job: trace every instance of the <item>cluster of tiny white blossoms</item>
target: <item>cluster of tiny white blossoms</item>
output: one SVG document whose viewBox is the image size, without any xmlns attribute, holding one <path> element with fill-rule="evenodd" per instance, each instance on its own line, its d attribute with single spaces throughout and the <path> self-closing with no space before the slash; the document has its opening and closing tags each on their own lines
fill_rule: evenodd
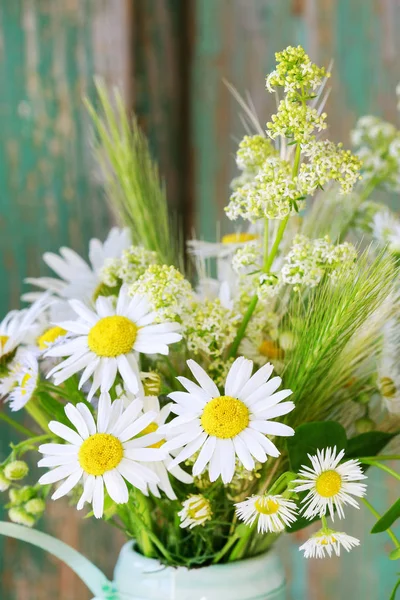
<svg viewBox="0 0 400 600">
<path fill-rule="evenodd" d="M 153 265 L 149 266 L 140 278 L 129 287 L 129 292 L 132 296 L 136 294 L 140 294 L 146 298 L 152 310 L 157 312 L 157 320 L 168 320 L 182 322 L 186 314 L 191 311 L 191 307 L 195 300 L 194 291 L 188 280 L 173 266 L 161 265 Z"/>
<path fill-rule="evenodd" d="M 372 180 L 380 182 L 390 191 L 400 191 L 400 131 L 392 124 L 378 117 L 367 115 L 360 118 L 351 134 L 351 139 L 363 164 L 363 176 L 366 181 Z"/>
<path fill-rule="evenodd" d="M 334 280 L 342 269 L 350 268 L 355 262 L 357 258 L 357 252 L 354 246 L 347 242 L 337 245 L 332 244 L 328 236 L 320 239 L 316 239 L 312 240 L 299 233 L 295 238 L 290 251 L 285 258 L 285 262 L 280 273 L 280 278 L 283 283 L 296 286 L 305 285 L 309 287 L 315 287 L 321 280 L 325 274 Z"/>
<path fill-rule="evenodd" d="M 109 287 L 114 287 L 121 283 L 131 284 L 141 277 L 145 272 L 147 268 L 154 264 L 160 263 L 156 252 L 148 250 L 141 246 L 133 246 L 123 251 L 121 257 L 107 259 L 102 269 L 101 274 L 102 281 Z"/>
<path fill-rule="evenodd" d="M 324 78 L 331 76 L 323 67 L 319 67 L 311 61 L 309 57 L 301 46 L 294 47 L 290 46 L 280 52 L 275 53 L 277 63 L 276 68 L 266 77 L 266 86 L 269 92 L 273 93 L 277 87 L 283 87 L 287 96 L 296 98 L 299 90 L 308 89 L 315 91 L 319 88 Z"/>
<path fill-rule="evenodd" d="M 275 219 L 284 219 L 305 207 L 305 198 L 330 181 L 339 182 L 341 193 L 350 193 L 359 176 L 360 160 L 349 151 L 343 150 L 341 144 L 337 145 L 332 142 L 316 140 L 316 135 L 326 128 L 326 114 L 317 108 L 315 91 L 322 86 L 325 78 L 329 76 L 324 69 L 314 65 L 301 47 L 295 48 L 290 47 L 277 55 L 277 69 L 267 77 L 267 89 L 273 93 L 276 87 L 283 87 L 286 95 L 279 103 L 278 110 L 267 124 L 266 134 L 272 139 L 279 138 L 287 139 L 286 151 L 278 155 L 259 134 L 252 137 L 247 136 L 239 147 L 237 158 L 237 165 L 244 173 L 234 181 L 233 190 L 226 212 L 229 218 L 235 221 L 239 216 L 252 222 L 262 218 Z M 293 162 L 293 147 L 295 143 L 297 157 Z"/>
<path fill-rule="evenodd" d="M 259 240 L 254 240 L 237 249 L 232 258 L 232 269 L 238 274 L 245 273 L 251 271 L 257 270 L 261 268 L 261 244 Z"/>
<path fill-rule="evenodd" d="M 185 338 L 189 351 L 196 355 L 203 354 L 213 360 L 221 358 L 234 339 L 237 331 L 238 324 L 241 319 L 241 315 L 231 309 L 224 307 L 218 298 L 214 300 L 206 300 L 195 304 L 184 325 L 185 333 Z"/>
</svg>

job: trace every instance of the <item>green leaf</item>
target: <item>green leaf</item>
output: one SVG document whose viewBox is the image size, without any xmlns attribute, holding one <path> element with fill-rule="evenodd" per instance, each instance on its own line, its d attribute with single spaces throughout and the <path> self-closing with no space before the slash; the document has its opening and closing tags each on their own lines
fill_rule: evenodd
<svg viewBox="0 0 400 600">
<path fill-rule="evenodd" d="M 68 420 L 65 414 L 64 409 L 64 405 L 47 393 L 42 391 L 40 391 L 38 395 L 39 400 L 41 405 L 45 410 L 48 415 L 52 418 L 65 424 L 68 424 Z"/>
<path fill-rule="evenodd" d="M 371 530 L 372 534 L 380 533 L 386 531 L 400 516 L 400 499 L 398 499 L 384 514 L 376 523 Z"/>
<path fill-rule="evenodd" d="M 251 526 L 250 528 L 249 525 L 242 523 L 238 525 L 235 530 L 235 535 L 239 538 L 247 537 L 249 534 L 249 530 L 251 530 Z"/>
<path fill-rule="evenodd" d="M 400 558 L 400 548 L 395 548 L 389 555 L 389 559 L 392 560 L 396 560 Z"/>
<path fill-rule="evenodd" d="M 370 432 L 362 433 L 348 440 L 346 458 L 354 458 L 370 456 L 376 456 L 399 432 L 391 433 L 376 431 L 372 431 Z"/>
<path fill-rule="evenodd" d="M 336 446 L 337 452 L 347 447 L 347 439 L 345 430 L 339 423 L 332 421 L 316 422 L 306 423 L 297 427 L 295 435 L 287 440 L 287 447 L 292 471 L 298 472 L 301 466 L 310 464 L 308 454 L 315 454 L 317 450 L 321 450 L 330 447 Z"/>
</svg>

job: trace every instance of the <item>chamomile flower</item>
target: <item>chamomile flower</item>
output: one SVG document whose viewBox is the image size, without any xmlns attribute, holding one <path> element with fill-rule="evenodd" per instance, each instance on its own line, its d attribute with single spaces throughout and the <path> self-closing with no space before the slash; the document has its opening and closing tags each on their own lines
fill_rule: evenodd
<svg viewBox="0 0 400 600">
<path fill-rule="evenodd" d="M 211 519 L 212 513 L 209 500 L 200 494 L 198 495 L 190 495 L 182 504 L 182 509 L 178 514 L 181 520 L 180 528 L 185 528 L 189 527 L 191 529 L 196 526 L 203 525 L 206 521 Z"/>
<path fill-rule="evenodd" d="M 24 351 L 19 358 L 19 366 L 16 372 L 16 383 L 12 389 L 7 399 L 8 402 L 12 411 L 17 411 L 23 408 L 32 397 L 38 385 L 39 371 L 39 367 L 37 359 L 34 354 L 28 351 Z"/>
<path fill-rule="evenodd" d="M 59 278 L 50 277 L 28 278 L 26 282 L 34 285 L 42 290 L 46 290 L 63 299 L 78 299 L 85 302 L 90 302 L 95 294 L 97 287 L 102 284 L 101 271 L 107 259 L 120 257 L 124 249 L 130 246 L 130 235 L 127 229 L 112 228 L 107 238 L 103 243 L 96 239 L 91 240 L 89 246 L 89 264 L 74 251 L 66 247 L 60 248 L 60 255 L 53 253 L 45 253 L 43 257 L 44 262 L 52 269 Z M 41 297 L 44 292 L 31 292 L 23 296 L 24 300 L 31 301 Z"/>
<path fill-rule="evenodd" d="M 12 356 L 17 347 L 21 344 L 26 345 L 33 342 L 37 334 L 38 325 L 37 320 L 40 315 L 49 305 L 52 302 L 48 295 L 44 295 L 41 299 L 37 301 L 28 309 L 10 311 L 0 323 L 0 362 L 8 361 Z"/>
<path fill-rule="evenodd" d="M 318 450 L 316 455 L 308 455 L 313 467 L 303 466 L 299 472 L 300 478 L 294 482 L 300 484 L 295 488 L 296 492 L 309 491 L 302 501 L 304 505 L 302 511 L 307 519 L 313 519 L 316 515 L 323 516 L 329 511 L 332 520 L 334 520 L 334 508 L 337 512 L 340 519 L 344 517 L 343 506 L 349 505 L 359 509 L 359 504 L 353 497 L 363 497 L 366 492 L 366 485 L 358 482 L 366 478 L 361 468 L 359 461 L 353 459 L 340 463 L 344 456 L 344 449 L 337 453 L 336 447 Z"/>
<path fill-rule="evenodd" d="M 152 422 L 142 431 L 140 435 L 148 435 L 149 448 L 162 448 L 165 443 L 164 436 L 158 433 L 158 429 L 164 425 L 170 413 L 171 407 L 171 403 L 161 408 L 158 397 L 154 396 L 145 396 L 143 399 L 143 409 L 145 414 L 149 411 L 153 412 L 156 416 Z M 173 459 L 170 454 L 166 453 L 165 457 L 160 461 L 149 464 L 148 466 L 158 477 L 159 483 L 149 482 L 146 490 L 156 497 L 161 497 L 160 492 L 164 492 L 169 499 L 174 500 L 177 498 L 170 481 L 168 472 L 168 468 Z M 177 464 L 170 472 L 177 479 L 183 483 L 190 484 L 193 482 L 193 477 L 187 473 Z"/>
<path fill-rule="evenodd" d="M 116 305 L 113 298 L 98 297 L 94 312 L 78 300 L 71 300 L 70 304 L 79 317 L 77 321 L 69 321 L 57 324 L 63 329 L 76 335 L 73 339 L 65 339 L 65 343 L 59 343 L 47 352 L 45 356 L 58 357 L 70 356 L 50 371 L 48 377 L 53 376 L 56 386 L 83 369 L 79 384 L 79 388 L 93 376 L 93 380 L 88 397 L 89 402 L 97 390 L 101 387 L 101 392 L 108 392 L 119 372 L 128 390 L 136 394 L 139 388 L 138 381 L 139 377 L 135 352 L 141 352 L 147 354 L 168 354 L 168 344 L 179 341 L 182 336 L 177 332 L 180 328 L 179 324 L 166 322 L 153 325 L 157 312 L 151 312 L 147 300 L 142 296 L 129 296 L 124 286 L 120 291 Z"/>
<path fill-rule="evenodd" d="M 242 341 L 239 349 L 241 354 L 255 362 L 256 364 L 261 366 L 269 362 L 274 364 L 275 368 L 279 368 L 281 365 L 281 361 L 284 355 L 284 352 L 277 342 L 260 332 L 256 338 L 245 337 Z"/>
<path fill-rule="evenodd" d="M 82 403 L 65 405 L 65 412 L 74 429 L 56 421 L 49 422 L 49 429 L 67 443 L 62 444 L 52 443 L 41 445 L 38 450 L 45 456 L 39 462 L 40 467 L 53 467 L 50 471 L 40 478 L 39 483 L 43 485 L 51 484 L 64 480 L 51 498 L 55 500 L 69 493 L 79 482 L 83 481 L 83 491 L 77 506 L 78 510 L 82 509 L 85 502 L 92 503 L 95 517 L 99 518 L 103 515 L 104 499 L 104 486 L 113 501 L 119 504 L 128 502 L 128 490 L 125 480 L 144 492 L 149 482 L 158 483 L 158 478 L 154 472 L 142 463 L 161 460 L 164 454 L 160 448 L 147 448 L 149 440 L 148 436 L 135 437 L 154 420 L 156 414 L 150 411 L 140 416 L 144 403 L 136 398 L 125 411 L 121 400 L 115 400 L 112 404 L 108 394 L 102 394 L 99 401 L 97 419 L 96 423 L 88 407 Z"/>
<path fill-rule="evenodd" d="M 280 452 L 267 436 L 289 436 L 294 434 L 294 430 L 286 425 L 269 420 L 288 413 L 294 408 L 293 402 L 280 402 L 292 394 L 291 390 L 283 390 L 276 392 L 281 383 L 281 378 L 275 377 L 268 382 L 274 368 L 268 363 L 252 376 L 253 362 L 240 356 L 232 365 L 227 376 L 223 396 L 210 376 L 194 361 L 190 359 L 187 363 L 198 383 L 194 383 L 185 377 L 177 378 L 188 392 L 173 392 L 168 396 L 175 401 L 171 409 L 178 416 L 162 428 L 162 433 L 166 433 L 168 440 L 164 448 L 167 451 L 183 448 L 172 462 L 170 468 L 188 459 L 199 452 L 193 467 L 193 476 L 199 476 L 209 464 L 209 477 L 212 482 L 217 480 L 220 474 L 225 485 L 231 481 L 235 471 L 236 456 L 247 470 L 252 471 L 255 466 L 254 459 L 263 464 L 267 459 L 267 455 L 278 457 Z"/>
<path fill-rule="evenodd" d="M 261 496 L 255 495 L 242 502 L 235 504 L 237 517 L 251 527 L 257 519 L 257 531 L 261 533 L 282 531 L 293 522 L 296 520 L 296 504 L 292 501 L 283 497 L 282 495 L 266 495 Z"/>
<path fill-rule="evenodd" d="M 360 541 L 356 538 L 346 534 L 347 533 L 322 529 L 309 538 L 299 549 L 299 550 L 304 552 L 304 558 L 325 558 L 325 556 L 331 557 L 333 553 L 340 557 L 340 551 L 342 547 L 348 552 L 354 547 L 359 545 Z"/>
</svg>

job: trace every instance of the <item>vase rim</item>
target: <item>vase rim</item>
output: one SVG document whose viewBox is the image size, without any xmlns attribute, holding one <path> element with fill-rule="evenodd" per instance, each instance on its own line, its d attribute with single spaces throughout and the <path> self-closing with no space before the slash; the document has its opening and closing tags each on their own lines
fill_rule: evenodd
<svg viewBox="0 0 400 600">
<path fill-rule="evenodd" d="M 255 564 L 259 562 L 265 562 L 268 556 L 272 561 L 278 559 L 274 549 L 275 548 L 269 548 L 266 552 L 250 557 L 226 563 L 203 565 L 196 567 L 189 567 L 182 565 L 170 565 L 162 562 L 157 558 L 147 557 L 136 550 L 137 546 L 135 540 L 130 540 L 125 543 L 121 549 L 121 553 L 128 555 L 129 553 L 133 557 L 149 566 L 152 565 L 157 569 L 162 568 L 167 569 L 193 571 L 199 571 L 202 569 L 210 569 L 217 570 L 235 568 L 236 571 L 242 564 L 244 568 L 251 564 Z"/>
</svg>

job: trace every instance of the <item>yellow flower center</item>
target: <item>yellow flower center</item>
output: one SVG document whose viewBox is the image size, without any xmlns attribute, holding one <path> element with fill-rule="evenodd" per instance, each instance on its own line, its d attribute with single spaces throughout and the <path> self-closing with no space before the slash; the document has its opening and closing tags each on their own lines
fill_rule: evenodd
<svg viewBox="0 0 400 600">
<path fill-rule="evenodd" d="M 341 477 L 337 471 L 333 470 L 328 470 L 321 473 L 318 477 L 316 481 L 316 490 L 319 495 L 325 498 L 329 498 L 334 496 L 340 492 L 342 485 L 342 481 Z"/>
<path fill-rule="evenodd" d="M 283 358 L 283 352 L 281 348 L 274 342 L 270 340 L 264 340 L 260 345 L 258 349 L 259 353 L 267 358 L 272 359 Z"/>
<path fill-rule="evenodd" d="M 26 395 L 27 391 L 25 388 L 32 376 L 30 373 L 26 373 L 22 379 L 20 387 L 21 387 L 21 393 L 22 395 Z"/>
<path fill-rule="evenodd" d="M 158 428 L 157 424 L 153 422 L 154 423 L 151 423 L 140 433 L 140 437 L 147 434 L 157 432 Z M 165 439 L 161 439 L 161 440 L 147 447 L 151 448 L 160 448 L 166 441 Z"/>
<path fill-rule="evenodd" d="M 137 336 L 138 327 L 129 319 L 123 316 L 109 316 L 101 319 L 92 327 L 88 335 L 88 343 L 89 347 L 96 355 L 104 357 L 113 357 L 127 353 L 131 351 Z"/>
<path fill-rule="evenodd" d="M 49 344 L 53 343 L 60 337 L 66 335 L 67 331 L 60 327 L 56 326 L 46 330 L 42 335 L 37 338 L 37 344 L 40 350 L 45 350 Z"/>
<path fill-rule="evenodd" d="M 9 338 L 9 336 L 1 335 L 0 336 L 0 347 L 4 347 L 7 342 Z"/>
<path fill-rule="evenodd" d="M 380 380 L 380 389 L 383 396 L 387 398 L 391 398 L 397 395 L 397 388 L 394 381 L 391 378 L 387 377 L 382 377 Z"/>
<path fill-rule="evenodd" d="M 254 505 L 257 511 L 260 513 L 267 515 L 275 514 L 279 509 L 279 504 L 276 500 L 269 498 L 262 497 L 256 500 Z"/>
<path fill-rule="evenodd" d="M 223 236 L 221 240 L 222 244 L 232 244 L 243 243 L 251 241 L 257 239 L 258 237 L 257 235 L 249 233 L 231 233 L 233 234 L 228 234 Z"/>
<path fill-rule="evenodd" d="M 241 400 L 228 396 L 220 396 L 209 401 L 205 407 L 201 419 L 201 423 L 204 429 L 209 435 L 224 439 L 235 437 L 249 425 L 249 411 L 247 407 Z"/>
<path fill-rule="evenodd" d="M 78 455 L 80 465 L 87 474 L 98 476 L 102 475 L 106 472 L 113 469 L 119 464 L 123 457 L 123 446 L 119 439 L 110 434 L 102 433 L 96 433 L 87 438 L 81 445 Z"/>
</svg>

